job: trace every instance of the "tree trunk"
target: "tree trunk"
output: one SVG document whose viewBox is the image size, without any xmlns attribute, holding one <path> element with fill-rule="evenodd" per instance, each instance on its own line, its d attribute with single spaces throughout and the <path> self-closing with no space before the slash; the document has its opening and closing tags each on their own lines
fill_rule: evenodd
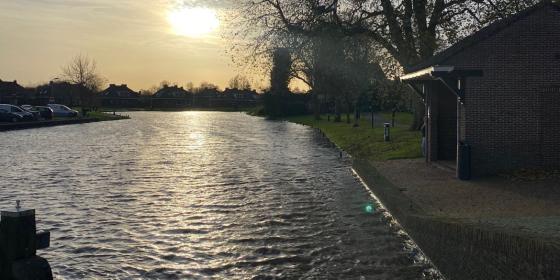
<svg viewBox="0 0 560 280">
<path fill-rule="evenodd" d="M 320 120 L 321 118 L 320 113 L 321 106 L 317 91 L 313 91 L 312 93 L 313 111 L 315 120 Z"/>
<path fill-rule="evenodd" d="M 353 127 L 359 127 L 359 121 L 361 116 L 360 115 L 359 107 L 357 103 L 356 102 L 355 111 L 354 109 L 355 113 L 354 123 Z"/>
<path fill-rule="evenodd" d="M 335 101 L 335 115 L 334 122 L 341 122 L 341 104 L 339 103 L 341 103 L 337 98 Z"/>
<path fill-rule="evenodd" d="M 350 99 L 347 95 L 345 98 L 346 108 L 346 123 L 349 124 L 351 123 L 350 116 L 352 108 Z"/>
<path fill-rule="evenodd" d="M 410 127 L 410 130 L 419 130 L 423 124 L 424 120 L 425 110 L 425 105 L 420 98 L 415 98 L 414 103 L 414 116 L 413 121 Z"/>
</svg>

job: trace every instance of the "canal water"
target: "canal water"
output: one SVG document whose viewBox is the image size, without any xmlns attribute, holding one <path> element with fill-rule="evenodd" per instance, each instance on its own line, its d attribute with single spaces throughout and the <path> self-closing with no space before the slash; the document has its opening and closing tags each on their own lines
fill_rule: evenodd
<svg viewBox="0 0 560 280">
<path fill-rule="evenodd" d="M 362 184 L 352 173 L 348 159 L 340 159 L 338 151 L 314 129 L 292 123 L 269 121 L 239 113 L 203 112 L 136 112 L 127 120 L 7 132 L 0 134 L 0 209 L 13 208 L 16 199 L 21 200 L 24 207 L 37 209 L 38 227 L 51 230 L 51 248 L 39 252 L 49 260 L 57 279 L 401 279 L 432 279 L 435 271 L 416 254 L 406 236 L 389 226 L 378 209 L 371 209 L 372 199 Z"/>
</svg>

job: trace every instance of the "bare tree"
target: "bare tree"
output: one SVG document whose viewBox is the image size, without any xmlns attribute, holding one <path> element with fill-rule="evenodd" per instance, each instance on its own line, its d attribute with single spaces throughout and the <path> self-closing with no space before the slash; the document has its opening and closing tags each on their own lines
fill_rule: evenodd
<svg viewBox="0 0 560 280">
<path fill-rule="evenodd" d="M 280 48 L 274 51 L 273 58 L 273 65 L 270 76 L 271 76 L 271 93 L 279 95 L 284 95 L 289 93 L 289 88 L 288 88 L 290 81 L 290 72 L 292 61 L 291 55 L 289 50 L 284 48 Z"/>
<path fill-rule="evenodd" d="M 190 81 L 185 84 L 185 89 L 186 87 L 187 91 L 192 92 L 190 93 L 194 92 L 195 88 L 194 84 L 192 84 L 194 83 Z"/>
<path fill-rule="evenodd" d="M 251 85 L 248 79 L 244 76 L 238 74 L 229 81 L 229 88 L 234 89 L 245 90 L 249 90 L 251 89 Z"/>
<path fill-rule="evenodd" d="M 174 82 L 171 82 L 167 80 L 162 80 L 164 81 L 161 81 L 159 85 L 159 89 L 158 90 L 163 88 L 165 87 L 169 87 L 178 86 L 178 83 Z"/>
<path fill-rule="evenodd" d="M 208 92 L 217 92 L 219 89 L 220 88 L 216 85 L 212 83 L 206 81 L 202 81 L 198 87 L 194 88 L 194 92 L 197 93 Z"/>
<path fill-rule="evenodd" d="M 296 65 L 313 66 L 303 59 L 298 61 L 299 50 L 306 50 L 307 42 L 312 42 L 326 32 L 341 34 L 345 37 L 363 35 L 372 39 L 380 48 L 373 48 L 390 59 L 380 62 L 385 69 L 390 69 L 393 77 L 398 76 L 404 70 L 431 56 L 435 53 L 495 20 L 505 17 L 538 2 L 540 0 L 515 0 L 505 1 L 483 0 L 309 0 L 244 0 L 239 3 L 241 17 L 245 19 L 238 26 L 245 28 L 245 32 L 239 32 L 253 45 L 241 47 L 252 51 L 251 56 L 256 57 L 277 47 L 285 47 L 292 37 L 297 42 L 304 42 L 304 45 L 292 45 Z M 417 120 L 421 120 L 423 107 L 419 102 Z M 313 82 L 306 79 L 313 87 L 318 87 L 317 81 Z M 312 75 L 313 71 L 301 71 L 308 76 Z"/>
<path fill-rule="evenodd" d="M 321 34 L 327 29 L 343 32 L 347 37 L 359 34 L 367 35 L 376 41 L 398 61 L 402 67 L 408 67 L 432 55 L 438 50 L 466 36 L 493 21 L 504 17 L 535 4 L 540 0 L 515 0 L 505 1 L 483 0 L 318 0 L 243 0 L 241 6 L 247 23 L 246 28 L 263 28 L 262 32 L 251 32 L 247 34 L 257 34 L 260 39 L 271 38 L 290 33 L 311 38 Z"/>
<path fill-rule="evenodd" d="M 97 66 L 95 60 L 91 59 L 86 55 L 79 54 L 73 58 L 67 65 L 62 67 L 62 73 L 64 78 L 69 82 L 73 84 L 80 85 L 84 86 L 90 90 L 95 92 L 99 91 L 105 82 L 105 79 L 97 73 Z"/>
</svg>

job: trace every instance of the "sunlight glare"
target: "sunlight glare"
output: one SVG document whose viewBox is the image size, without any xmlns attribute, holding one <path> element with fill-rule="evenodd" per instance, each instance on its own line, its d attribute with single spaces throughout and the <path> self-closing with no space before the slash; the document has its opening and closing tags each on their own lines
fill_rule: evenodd
<svg viewBox="0 0 560 280">
<path fill-rule="evenodd" d="M 216 11 L 212 9 L 200 7 L 181 7 L 169 11 L 167 19 L 172 28 L 173 32 L 178 35 L 193 37 L 200 37 L 210 33 L 217 29 L 220 23 L 218 19 Z"/>
</svg>

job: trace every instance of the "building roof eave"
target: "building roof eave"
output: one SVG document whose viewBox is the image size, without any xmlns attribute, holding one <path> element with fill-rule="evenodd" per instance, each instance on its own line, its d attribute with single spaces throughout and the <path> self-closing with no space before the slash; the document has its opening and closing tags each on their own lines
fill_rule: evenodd
<svg viewBox="0 0 560 280">
<path fill-rule="evenodd" d="M 429 66 L 441 63 L 445 63 L 448 59 L 464 51 L 464 50 L 473 46 L 500 32 L 514 23 L 530 15 L 534 12 L 546 8 L 550 8 L 560 12 L 560 4 L 554 3 L 549 0 L 544 0 L 526 9 L 504 19 L 496 21 L 476 32 L 464 38 L 446 49 L 419 63 L 408 68 L 407 71 L 416 72 Z"/>
<path fill-rule="evenodd" d="M 465 78 L 470 77 L 483 77 L 483 71 L 470 69 L 468 70 L 462 69 L 458 69 L 454 66 L 432 66 L 400 77 L 401 81 L 405 82 L 410 85 L 412 89 L 416 92 L 423 98 L 425 98 L 423 90 L 419 89 L 417 85 L 426 83 L 428 81 L 439 81 L 444 85 L 459 98 L 462 103 L 465 97 Z"/>
<path fill-rule="evenodd" d="M 401 81 L 427 80 L 433 80 L 444 75 L 452 73 L 456 68 L 453 66 L 443 66 L 435 65 L 437 66 L 432 66 L 413 72 L 400 77 Z"/>
</svg>

